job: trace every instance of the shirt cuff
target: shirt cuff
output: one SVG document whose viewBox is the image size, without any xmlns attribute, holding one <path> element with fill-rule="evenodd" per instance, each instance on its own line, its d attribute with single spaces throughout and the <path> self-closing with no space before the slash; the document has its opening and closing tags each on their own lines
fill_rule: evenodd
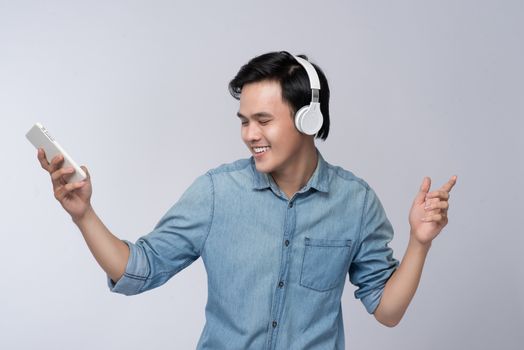
<svg viewBox="0 0 524 350">
<path fill-rule="evenodd" d="M 378 306 L 380 302 L 384 289 L 385 286 L 381 287 L 383 288 L 376 289 L 361 299 L 361 301 L 364 305 L 366 309 L 369 314 L 373 314 Z"/>
<path fill-rule="evenodd" d="M 125 272 L 122 276 L 116 283 L 107 275 L 107 283 L 111 292 L 127 295 L 132 295 L 139 294 L 146 281 L 149 274 L 149 266 L 147 263 L 147 257 L 145 260 L 139 258 L 146 258 L 140 252 L 136 245 L 126 240 L 121 240 L 128 245 L 130 252 Z M 139 263 L 142 260 L 142 264 Z"/>
</svg>

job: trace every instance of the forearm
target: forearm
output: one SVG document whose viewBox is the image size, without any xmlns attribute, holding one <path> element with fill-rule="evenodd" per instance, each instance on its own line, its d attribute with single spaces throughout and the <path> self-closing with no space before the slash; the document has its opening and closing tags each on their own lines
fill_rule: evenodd
<svg viewBox="0 0 524 350">
<path fill-rule="evenodd" d="M 111 279 L 115 282 L 119 280 L 125 271 L 129 255 L 129 246 L 111 233 L 97 215 L 91 207 L 82 218 L 73 221 L 79 228 L 91 252 L 98 263 Z"/>
<path fill-rule="evenodd" d="M 422 244 L 415 240 L 411 233 L 409 243 L 404 256 L 398 268 L 389 279 L 385 286 L 381 300 L 374 314 L 376 319 L 383 324 L 390 327 L 394 326 L 399 323 L 414 295 L 418 286 L 421 276 L 425 260 L 431 244 Z"/>
</svg>

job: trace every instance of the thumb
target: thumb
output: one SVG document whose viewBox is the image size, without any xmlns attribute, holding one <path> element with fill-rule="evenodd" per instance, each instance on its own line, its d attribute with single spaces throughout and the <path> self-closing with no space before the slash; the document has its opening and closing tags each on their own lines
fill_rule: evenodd
<svg viewBox="0 0 524 350">
<path fill-rule="evenodd" d="M 424 203 L 425 201 L 426 194 L 428 193 L 431 185 L 431 178 L 429 177 L 424 177 L 423 181 L 421 185 L 418 193 L 416 197 L 416 202 L 419 203 Z"/>
<path fill-rule="evenodd" d="M 90 175 L 88 170 L 86 166 L 80 166 L 83 171 L 84 169 L 84 173 L 85 172 L 87 177 L 86 180 L 90 180 Z"/>
</svg>

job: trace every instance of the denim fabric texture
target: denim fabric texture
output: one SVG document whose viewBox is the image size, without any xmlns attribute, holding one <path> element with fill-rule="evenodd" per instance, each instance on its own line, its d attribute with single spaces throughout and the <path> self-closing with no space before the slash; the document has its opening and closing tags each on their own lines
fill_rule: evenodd
<svg viewBox="0 0 524 350">
<path fill-rule="evenodd" d="M 377 196 L 367 183 L 349 171 L 329 164 L 318 154 L 318 164 L 308 183 L 291 198 L 287 198 L 269 174 L 257 172 L 253 157 L 222 165 L 197 178 L 172 208 L 168 211 L 151 232 L 132 243 L 124 240 L 131 250 L 125 273 L 116 284 L 108 278 L 109 290 L 127 295 L 134 295 L 162 285 L 178 272 L 202 256 L 208 279 L 208 298 L 205 312 L 206 322 L 196 349 L 230 350 L 263 349 L 299 350 L 308 349 L 344 349 L 344 333 L 341 298 L 347 275 L 356 288 L 355 297 L 360 299 L 369 313 L 373 313 L 378 305 L 386 282 L 399 264 L 388 245 L 393 237 L 393 229 Z"/>
</svg>

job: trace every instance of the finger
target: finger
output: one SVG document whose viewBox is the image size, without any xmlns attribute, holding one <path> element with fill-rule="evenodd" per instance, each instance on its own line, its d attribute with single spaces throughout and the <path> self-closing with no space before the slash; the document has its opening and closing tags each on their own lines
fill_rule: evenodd
<svg viewBox="0 0 524 350">
<path fill-rule="evenodd" d="M 425 200 L 425 207 L 428 207 L 437 203 L 441 201 L 439 198 L 429 198 Z"/>
<path fill-rule="evenodd" d="M 61 168 L 51 174 L 52 181 L 58 185 L 61 184 L 66 183 L 68 178 L 70 178 L 75 172 L 74 168 L 70 167 L 66 167 L 68 168 Z"/>
<path fill-rule="evenodd" d="M 450 197 L 448 192 L 438 190 L 440 191 L 436 191 L 430 192 L 426 195 L 426 201 L 427 199 L 438 198 L 444 200 L 448 200 L 449 198 Z"/>
<path fill-rule="evenodd" d="M 439 215 L 443 216 L 444 214 L 441 210 L 437 209 L 427 212 L 426 213 L 424 217 L 428 218 L 429 217 L 433 217 L 437 215 Z"/>
<path fill-rule="evenodd" d="M 428 177 L 424 177 L 423 181 L 420 188 L 420 192 L 428 193 L 426 192 L 428 192 L 431 185 L 431 178 Z"/>
<path fill-rule="evenodd" d="M 37 157 L 40 163 L 42 168 L 47 171 L 48 171 L 50 165 L 49 164 L 45 155 L 45 151 L 41 148 L 38 148 L 37 155 Z"/>
<path fill-rule="evenodd" d="M 62 202 L 63 199 L 69 194 L 75 190 L 84 186 L 85 182 L 83 181 L 79 181 L 81 182 L 76 182 L 58 186 L 55 191 L 55 197 L 58 201 Z"/>
<path fill-rule="evenodd" d="M 426 222 L 435 222 L 439 223 L 440 222 L 444 222 L 447 218 L 448 217 L 444 214 L 440 213 L 441 214 L 436 214 L 428 215 L 422 218 L 421 221 Z"/>
<path fill-rule="evenodd" d="M 60 154 L 53 158 L 50 164 L 49 171 L 51 173 L 55 172 L 57 170 L 62 166 L 64 159 L 62 155 Z"/>
<path fill-rule="evenodd" d="M 441 187 L 441 190 L 448 192 L 450 192 L 452 188 L 453 188 L 457 181 L 457 176 L 455 175 L 453 176 L 452 176 L 448 182 Z"/>
<path fill-rule="evenodd" d="M 82 165 L 81 168 L 82 169 L 83 169 L 86 174 L 87 178 L 86 176 L 86 180 L 90 181 L 90 174 L 87 168 L 87 167 Z"/>
<path fill-rule="evenodd" d="M 432 210 L 428 212 L 425 212 L 427 213 L 423 216 L 427 218 L 428 217 L 432 217 L 436 215 L 441 215 L 444 213 L 438 209 L 434 209 L 436 210 Z"/>
<path fill-rule="evenodd" d="M 419 189 L 419 191 L 415 199 L 416 203 L 420 203 L 424 202 L 426 196 L 428 192 L 431 185 L 431 178 L 427 177 L 424 177 L 423 181 Z"/>
<path fill-rule="evenodd" d="M 438 202 L 427 204 L 424 209 L 427 211 L 428 211 L 436 209 L 447 210 L 449 207 L 449 205 L 447 201 L 438 201 Z"/>
</svg>

